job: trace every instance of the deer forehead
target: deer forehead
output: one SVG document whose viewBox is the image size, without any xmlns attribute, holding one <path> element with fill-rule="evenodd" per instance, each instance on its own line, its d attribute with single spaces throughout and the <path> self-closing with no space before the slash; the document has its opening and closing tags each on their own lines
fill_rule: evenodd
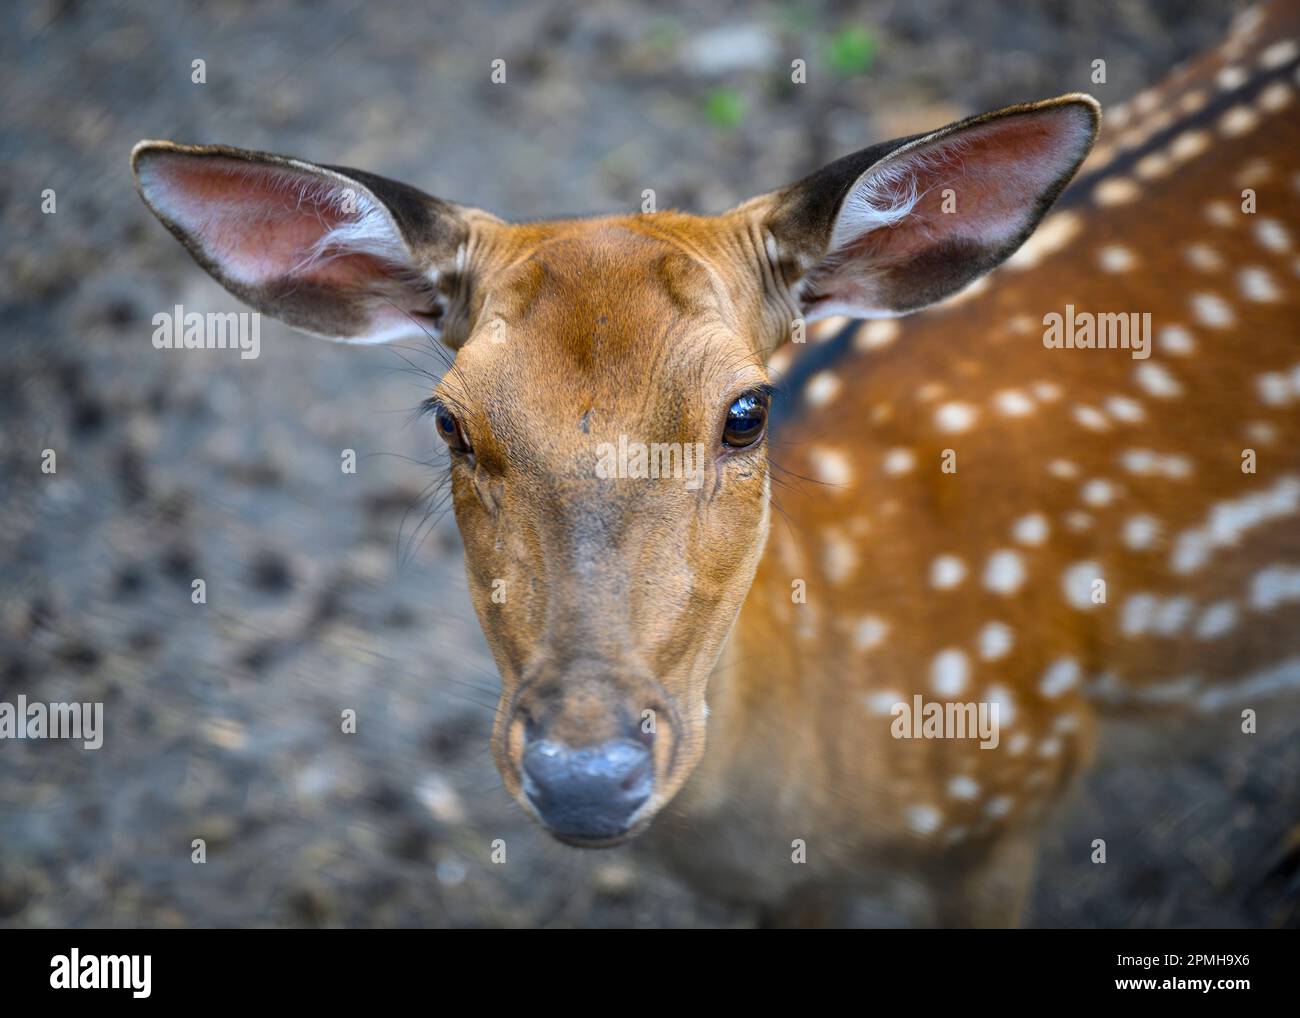
<svg viewBox="0 0 1300 1018">
<path fill-rule="evenodd" d="M 692 440 L 712 419 L 726 393 L 766 381 L 750 321 L 726 283 L 727 262 L 712 257 L 703 242 L 716 240 L 701 220 L 675 215 L 672 222 L 649 229 L 635 217 L 508 227 L 492 254 L 505 265 L 494 270 L 469 342 L 462 348 L 442 386 L 458 405 L 474 410 L 493 433 L 522 439 L 540 424 L 562 425 L 574 443 L 635 431 L 639 440 Z"/>
<path fill-rule="evenodd" d="M 601 352 L 642 354 L 655 337 L 678 338 L 678 332 L 647 327 L 674 319 L 742 325 L 739 288 L 732 283 L 746 266 L 734 264 L 728 250 L 726 220 L 664 213 L 652 219 L 637 216 L 493 227 L 495 237 L 484 275 L 491 278 L 479 330 L 495 318 L 509 325 L 570 346 L 578 353 L 589 351 L 590 325 L 603 325 Z"/>
</svg>

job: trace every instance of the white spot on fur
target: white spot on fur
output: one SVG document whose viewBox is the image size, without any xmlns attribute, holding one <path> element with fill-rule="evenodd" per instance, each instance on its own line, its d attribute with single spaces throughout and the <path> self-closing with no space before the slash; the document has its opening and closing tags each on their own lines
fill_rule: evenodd
<svg viewBox="0 0 1300 1018">
<path fill-rule="evenodd" d="M 1176 454 L 1160 454 L 1148 449 L 1136 448 L 1124 451 L 1119 458 L 1122 467 L 1128 472 L 1141 476 L 1165 476 L 1172 479 L 1183 479 L 1190 475 L 1192 468 L 1191 462 L 1187 457 Z"/>
<path fill-rule="evenodd" d="M 1031 513 L 1019 518 L 1012 526 L 1012 538 L 1019 543 L 1031 546 L 1041 546 L 1047 539 L 1049 532 L 1049 525 L 1046 515 L 1042 513 Z"/>
<path fill-rule="evenodd" d="M 819 481 L 835 488 L 843 488 L 849 484 L 852 479 L 853 473 L 848 459 L 842 451 L 823 447 L 817 447 L 810 450 L 810 460 L 814 474 Z"/>
<path fill-rule="evenodd" d="M 1203 325 L 1215 328 L 1226 328 L 1234 324 L 1235 317 L 1230 306 L 1221 298 L 1216 295 L 1208 293 L 1199 293 L 1192 296 L 1192 309 L 1194 317 Z"/>
<path fill-rule="evenodd" d="M 866 615 L 859 620 L 855 628 L 854 636 L 857 648 L 862 651 L 868 651 L 876 648 L 884 643 L 889 628 L 887 623 L 876 615 Z"/>
<path fill-rule="evenodd" d="M 882 468 L 886 474 L 897 475 L 909 472 L 915 467 L 915 454 L 909 449 L 900 447 L 889 450 L 882 460 Z"/>
<path fill-rule="evenodd" d="M 1250 603 L 1252 608 L 1262 611 L 1271 611 L 1283 604 L 1300 600 L 1300 569 L 1286 565 L 1274 565 L 1261 570 L 1252 577 L 1250 588 Z"/>
<path fill-rule="evenodd" d="M 1007 816 L 1011 811 L 1014 805 L 1014 799 L 1010 796 L 1006 795 L 1002 795 L 990 800 L 987 804 L 985 810 L 986 815 L 992 818 L 1001 818 Z"/>
<path fill-rule="evenodd" d="M 1224 268 L 1224 261 L 1215 249 L 1206 244 L 1199 243 L 1190 245 L 1185 252 L 1187 260 L 1192 267 L 1204 272 L 1218 272 Z"/>
<path fill-rule="evenodd" d="M 837 528 L 827 528 L 823 534 L 823 569 L 829 581 L 836 586 L 841 585 L 851 578 L 857 567 L 857 557 L 856 544 Z"/>
<path fill-rule="evenodd" d="M 1262 51 L 1259 57 L 1259 66 L 1267 71 L 1279 68 L 1295 60 L 1300 51 L 1296 41 L 1288 38 L 1272 44 Z"/>
<path fill-rule="evenodd" d="M 1075 406 L 1072 411 L 1072 415 L 1077 423 L 1088 430 L 1097 431 L 1107 431 L 1110 427 L 1110 423 L 1107 417 L 1100 411 L 1093 407 L 1081 404 Z"/>
<path fill-rule="evenodd" d="M 1278 438 L 1277 428 L 1269 422 L 1261 421 L 1247 423 L 1245 433 L 1249 441 L 1257 444 L 1268 445 L 1274 444 Z"/>
<path fill-rule="evenodd" d="M 1186 162 L 1196 157 L 1208 149 L 1211 138 L 1206 130 L 1194 129 L 1182 132 L 1172 140 L 1169 149 L 1170 157 L 1176 162 Z"/>
<path fill-rule="evenodd" d="M 1149 395 L 1155 398 L 1168 399 L 1180 396 L 1183 391 L 1182 387 L 1172 375 L 1162 366 L 1151 361 L 1144 361 L 1135 370 L 1135 379 L 1140 387 Z"/>
<path fill-rule="evenodd" d="M 969 429 L 975 422 L 978 412 L 969 404 L 955 401 L 944 404 L 938 408 L 935 414 L 935 423 L 940 430 L 951 432 L 963 432 Z"/>
<path fill-rule="evenodd" d="M 1008 332 L 1014 335 L 1028 336 L 1037 331 L 1037 322 L 1033 316 L 1021 313 L 1013 316 L 1008 320 L 1005 326 Z"/>
<path fill-rule="evenodd" d="M 1080 493 L 1082 501 L 1086 504 L 1095 507 L 1104 507 L 1112 502 L 1116 493 L 1114 484 L 1104 479 L 1098 478 L 1089 481 L 1084 485 Z"/>
<path fill-rule="evenodd" d="M 1229 27 L 1231 39 L 1230 45 L 1237 51 L 1252 37 L 1256 34 L 1266 18 L 1266 10 L 1264 5 L 1256 5 L 1245 9 L 1234 16 Z"/>
<path fill-rule="evenodd" d="M 1275 219 L 1258 219 L 1254 226 L 1254 235 L 1258 243 L 1272 253 L 1282 254 L 1290 249 L 1290 239 L 1287 229 Z"/>
<path fill-rule="evenodd" d="M 1182 532 L 1176 538 L 1170 561 L 1170 569 L 1183 575 L 1196 571 L 1208 561 L 1213 551 L 1237 545 L 1246 533 L 1268 522 L 1295 515 L 1300 506 L 1300 481 L 1287 475 L 1266 491 L 1251 493 L 1240 498 L 1215 504 L 1202 524 Z"/>
<path fill-rule="evenodd" d="M 1300 685 L 1300 658 L 1294 657 L 1244 676 L 1235 676 L 1232 682 L 1224 687 L 1206 690 L 1199 696 L 1198 707 L 1204 711 L 1214 711 L 1230 705 L 1239 707 L 1251 704 L 1258 698 L 1292 692 Z"/>
<path fill-rule="evenodd" d="M 1286 108 L 1291 103 L 1294 93 L 1290 85 L 1280 80 L 1267 86 L 1258 96 L 1258 107 L 1266 113 L 1276 113 Z"/>
<path fill-rule="evenodd" d="M 1269 406 L 1281 406 L 1290 402 L 1296 396 L 1296 390 L 1289 377 L 1279 372 L 1269 372 L 1255 377 L 1256 389 L 1260 400 Z"/>
<path fill-rule="evenodd" d="M 1067 529 L 1077 533 L 1088 530 L 1093 525 L 1093 518 L 1086 512 L 1076 510 L 1068 513 L 1064 517 Z"/>
<path fill-rule="evenodd" d="M 963 561 L 955 556 L 951 555 L 942 555 L 935 558 L 931 564 L 930 577 L 931 585 L 938 589 L 952 589 L 958 585 L 964 580 L 967 570 Z"/>
<path fill-rule="evenodd" d="M 987 561 L 983 581 L 986 588 L 996 593 L 1007 595 L 1014 593 L 1022 586 L 1025 576 L 1023 560 L 1019 552 L 1004 548 L 992 554 Z"/>
<path fill-rule="evenodd" d="M 1189 597 L 1173 597 L 1163 601 L 1158 607 L 1153 622 L 1153 629 L 1158 634 L 1167 637 L 1177 635 L 1188 622 L 1195 607 L 1194 603 Z"/>
<path fill-rule="evenodd" d="M 869 710 L 875 714 L 885 716 L 891 715 L 895 706 L 904 701 L 901 695 L 893 691 L 879 691 L 864 696 L 863 701 Z"/>
<path fill-rule="evenodd" d="M 1064 248 L 1082 229 L 1082 219 L 1078 214 L 1068 211 L 1052 213 L 1044 219 L 1037 229 L 1004 265 L 1013 270 L 1025 269 L 1036 265 L 1044 258 Z"/>
<path fill-rule="evenodd" d="M 1205 207 L 1206 218 L 1215 225 L 1226 227 L 1234 226 L 1237 218 L 1232 206 L 1221 200 L 1215 200 L 1207 203 Z"/>
<path fill-rule="evenodd" d="M 805 396 L 809 404 L 814 407 L 824 405 L 834 398 L 841 388 L 841 383 L 838 377 L 828 371 L 821 371 L 810 378 L 806 387 Z"/>
<path fill-rule="evenodd" d="M 1016 705 L 1014 697 L 1010 691 L 1004 686 L 995 684 L 988 687 L 985 693 L 985 701 L 991 705 L 996 705 L 998 709 L 998 720 L 999 726 L 1012 724 L 1016 716 Z"/>
<path fill-rule="evenodd" d="M 1001 659 L 1009 653 L 1014 643 L 1014 634 L 1010 627 L 1003 623 L 994 621 L 988 623 L 981 628 L 977 637 L 980 658 L 985 661 L 992 661 Z"/>
<path fill-rule="evenodd" d="M 1049 699 L 1055 699 L 1076 685 L 1080 677 L 1080 667 L 1078 661 L 1070 657 L 1064 657 L 1054 662 L 1043 674 L 1039 683 L 1039 690 L 1042 696 Z"/>
<path fill-rule="evenodd" d="M 981 789 L 979 784 L 970 777 L 963 775 L 959 775 L 952 778 L 948 784 L 948 794 L 953 798 L 966 801 L 973 801 L 979 797 Z"/>
<path fill-rule="evenodd" d="M 1031 391 L 1035 399 L 1045 403 L 1049 402 L 1053 402 L 1059 399 L 1061 395 L 1061 388 L 1057 383 L 1048 381 L 1036 381 L 1031 387 Z"/>
<path fill-rule="evenodd" d="M 966 686 L 969 674 L 969 663 L 964 653 L 956 649 L 947 649 L 936 655 L 931 664 L 931 686 L 937 694 L 944 697 L 956 697 Z"/>
<path fill-rule="evenodd" d="M 1094 200 L 1099 206 L 1106 207 L 1122 205 L 1136 200 L 1141 194 L 1141 187 L 1130 179 L 1122 177 L 1113 177 L 1101 181 L 1094 190 L 1093 195 Z"/>
<path fill-rule="evenodd" d="M 1262 158 L 1257 158 L 1248 162 L 1238 170 L 1233 179 L 1235 188 L 1255 187 L 1271 178 L 1273 174 L 1272 166 L 1268 161 Z"/>
<path fill-rule="evenodd" d="M 1238 65 L 1229 65 L 1220 69 L 1215 78 L 1216 83 L 1222 91 L 1231 91 L 1241 87 L 1248 79 L 1248 75 L 1244 68 Z"/>
<path fill-rule="evenodd" d="M 942 825 L 942 814 L 933 807 L 926 805 L 913 805 L 906 810 L 906 820 L 911 830 L 920 835 L 930 835 L 936 832 Z"/>
<path fill-rule="evenodd" d="M 1218 126 L 1221 133 L 1230 138 L 1238 137 L 1254 129 L 1259 123 L 1260 119 L 1258 114 L 1251 108 L 1245 105 L 1237 105 L 1228 110 L 1219 120 Z"/>
<path fill-rule="evenodd" d="M 1137 263 L 1137 258 L 1129 249 L 1119 245 L 1107 245 L 1098 252 L 1098 264 L 1103 271 L 1110 273 L 1124 272 L 1134 267 Z"/>
<path fill-rule="evenodd" d="M 1105 408 L 1112 418 L 1123 423 L 1141 423 L 1145 418 L 1145 413 L 1140 403 L 1128 397 L 1115 395 L 1107 398 Z"/>
<path fill-rule="evenodd" d="M 855 339 L 855 346 L 864 350 L 876 350 L 888 346 L 896 340 L 901 332 L 901 325 L 894 319 L 877 319 L 869 321 L 862 325 Z"/>
<path fill-rule="evenodd" d="M 1281 293 L 1268 272 L 1261 267 L 1251 266 L 1240 270 L 1238 274 L 1238 285 L 1244 297 L 1255 302 L 1269 303 L 1279 301 L 1281 297 Z"/>
<path fill-rule="evenodd" d="M 1125 523 L 1122 534 L 1123 544 L 1132 550 L 1141 551 L 1150 549 L 1154 544 L 1160 533 L 1160 524 L 1156 518 L 1147 514 L 1140 514 L 1129 518 Z"/>
<path fill-rule="evenodd" d="M 1148 631 L 1156 614 L 1156 607 L 1160 601 L 1154 594 L 1133 594 L 1126 599 L 1119 613 L 1119 631 L 1127 636 L 1139 636 Z"/>
<path fill-rule="evenodd" d="M 1168 175 L 1174 168 L 1174 163 L 1170 156 L 1163 152 L 1158 151 L 1149 153 L 1138 161 L 1134 166 L 1134 172 L 1140 178 L 1147 181 L 1161 178 Z"/>
<path fill-rule="evenodd" d="M 1026 416 L 1034 412 L 1035 408 L 1033 401 L 1022 391 L 1013 389 L 1005 389 L 995 394 L 994 399 L 995 406 L 999 413 L 1008 416 L 1017 417 Z"/>
<path fill-rule="evenodd" d="M 1195 626 L 1195 636 L 1201 640 L 1213 640 L 1229 633 L 1236 627 L 1238 614 L 1234 601 L 1222 600 L 1208 605 L 1203 611 Z"/>
<path fill-rule="evenodd" d="M 1195 351 L 1195 343 L 1190 332 L 1184 327 L 1180 325 L 1170 325 L 1164 327 L 1157 333 L 1156 344 L 1162 351 L 1177 356 L 1187 356 Z"/>
<path fill-rule="evenodd" d="M 1091 610 L 1096 607 L 1092 600 L 1092 585 L 1095 580 L 1104 578 L 1102 568 L 1096 561 L 1083 561 L 1070 566 L 1063 575 L 1062 580 L 1063 591 L 1068 603 L 1080 610 Z"/>
</svg>

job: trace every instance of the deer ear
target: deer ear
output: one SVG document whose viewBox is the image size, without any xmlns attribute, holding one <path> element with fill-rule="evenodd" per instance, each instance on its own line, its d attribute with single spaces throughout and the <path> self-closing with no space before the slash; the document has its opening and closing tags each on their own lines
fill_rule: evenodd
<svg viewBox="0 0 1300 1018">
<path fill-rule="evenodd" d="M 887 317 L 917 310 L 957 291 L 1006 260 L 1025 240 L 1077 170 L 1094 142 L 1100 122 L 1100 107 L 1090 96 L 1074 94 L 976 116 L 925 135 L 885 143 L 838 160 L 798 183 L 758 201 L 763 226 L 774 242 L 776 266 L 809 320 L 840 314 L 856 317 Z"/>
<path fill-rule="evenodd" d="M 136 145 L 130 158 L 138 189 L 147 206 L 185 246 L 198 263 L 231 292 L 255 308 L 306 331 L 331 339 L 360 343 L 382 343 L 424 330 L 453 343 L 464 314 L 450 296 L 463 291 L 463 250 L 473 217 L 496 222 L 484 213 L 451 205 L 403 184 L 363 172 L 231 148 L 146 141 Z"/>
</svg>

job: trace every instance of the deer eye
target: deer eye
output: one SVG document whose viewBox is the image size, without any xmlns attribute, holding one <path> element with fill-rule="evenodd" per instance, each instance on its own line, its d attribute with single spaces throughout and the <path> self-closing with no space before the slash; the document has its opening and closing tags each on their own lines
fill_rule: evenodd
<svg viewBox="0 0 1300 1018">
<path fill-rule="evenodd" d="M 764 435 L 768 414 L 768 397 L 765 392 L 755 391 L 743 395 L 734 401 L 728 410 L 723 433 L 723 444 L 733 448 L 745 448 L 753 445 Z"/>
<path fill-rule="evenodd" d="M 459 421 L 453 413 L 445 407 L 439 406 L 435 412 L 435 425 L 439 435 L 454 452 L 466 453 L 473 452 Z"/>
</svg>

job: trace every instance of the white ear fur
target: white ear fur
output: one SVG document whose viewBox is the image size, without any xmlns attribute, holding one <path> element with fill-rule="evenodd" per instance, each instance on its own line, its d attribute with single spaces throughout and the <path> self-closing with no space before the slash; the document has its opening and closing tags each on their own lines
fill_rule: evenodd
<svg viewBox="0 0 1300 1018">
<path fill-rule="evenodd" d="M 1099 121 L 1099 108 L 1091 96 L 1071 95 L 971 118 L 909 141 L 879 146 L 843 159 L 781 193 L 776 216 L 769 223 L 781 251 L 791 251 L 804 272 L 793 290 L 808 321 L 832 316 L 887 317 L 906 314 L 955 292 L 1004 261 L 1027 237 L 1089 152 Z M 856 177 L 846 175 L 856 164 L 862 168 Z"/>
<path fill-rule="evenodd" d="M 830 244 L 832 251 L 841 249 L 863 234 L 882 228 L 896 225 L 913 212 L 920 197 L 917 174 L 910 162 L 893 163 L 865 172 L 853 186 L 846 197 L 834 224 Z"/>
</svg>

